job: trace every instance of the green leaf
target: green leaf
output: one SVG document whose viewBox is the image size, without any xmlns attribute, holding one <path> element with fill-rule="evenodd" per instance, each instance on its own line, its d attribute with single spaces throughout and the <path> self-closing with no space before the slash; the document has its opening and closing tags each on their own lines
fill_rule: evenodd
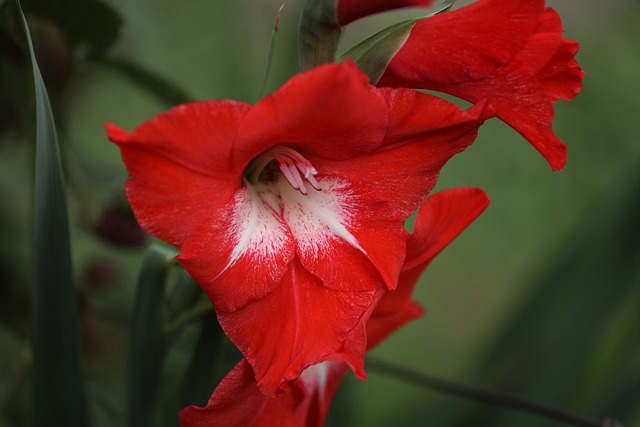
<svg viewBox="0 0 640 427">
<path fill-rule="evenodd" d="M 146 69 L 139 65 L 125 59 L 101 58 L 95 61 L 101 65 L 109 67 L 121 73 L 133 82 L 157 97 L 160 100 L 170 106 L 186 103 L 193 99 L 181 89 L 165 79 Z"/>
<path fill-rule="evenodd" d="M 298 33 L 299 41 L 299 49 L 300 65 L 303 70 L 307 70 L 322 64 L 327 63 L 334 62 L 337 52 L 338 46 L 342 33 L 342 29 L 337 22 L 336 13 L 336 0 L 307 0 L 303 9 L 300 20 Z"/>
<path fill-rule="evenodd" d="M 33 320 L 33 366 L 34 416 L 36 426 L 64 425 L 69 426 L 86 426 L 88 422 L 80 363 L 79 333 L 71 258 L 65 190 L 55 124 L 48 96 L 36 59 L 28 25 L 21 8 L 19 0 L 15 0 L 26 34 L 33 68 L 36 102 L 36 151 L 34 211 Z"/>
<path fill-rule="evenodd" d="M 390 26 L 371 36 L 341 55 L 339 59 L 343 60 L 350 57 L 359 67 L 364 73 L 368 75 L 372 84 L 376 84 L 379 80 L 392 59 L 408 38 L 411 31 L 418 20 L 409 20 Z"/>
<path fill-rule="evenodd" d="M 165 322 L 165 326 L 171 333 L 172 329 L 171 325 L 187 311 L 198 304 L 203 294 L 203 290 L 185 270 L 182 270 L 181 275 L 173 287 L 169 289 L 168 296 L 166 303 L 167 307 L 167 313 L 166 318 L 169 324 L 169 326 Z M 211 305 L 211 310 L 213 309 Z"/>
<path fill-rule="evenodd" d="M 205 406 L 214 389 L 217 382 L 226 372 L 221 372 L 219 368 L 223 365 L 221 360 L 226 355 L 223 350 L 224 342 L 227 339 L 220 326 L 213 311 L 202 317 L 199 334 L 193 354 L 185 375 L 182 390 L 181 407 L 192 405 Z"/>
<path fill-rule="evenodd" d="M 129 425 L 135 427 L 152 426 L 152 417 L 163 365 L 168 345 L 168 336 L 165 331 L 165 295 L 167 279 L 169 268 L 173 265 L 176 253 L 157 245 L 152 245 L 146 254 L 139 276 L 133 314 L 128 377 L 128 417 Z"/>
</svg>

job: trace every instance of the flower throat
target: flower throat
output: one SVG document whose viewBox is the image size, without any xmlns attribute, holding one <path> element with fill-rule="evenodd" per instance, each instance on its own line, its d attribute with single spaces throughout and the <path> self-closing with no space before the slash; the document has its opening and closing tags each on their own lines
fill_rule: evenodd
<svg viewBox="0 0 640 427">
<path fill-rule="evenodd" d="M 309 183 L 314 189 L 320 191 L 322 188 L 315 178 L 317 171 L 309 161 L 299 153 L 288 147 L 279 145 L 273 147 L 262 153 L 252 160 L 244 171 L 244 181 L 249 184 L 266 183 L 273 182 L 276 178 L 277 171 L 276 166 L 290 185 L 304 195 L 308 194 L 305 181 Z"/>
</svg>

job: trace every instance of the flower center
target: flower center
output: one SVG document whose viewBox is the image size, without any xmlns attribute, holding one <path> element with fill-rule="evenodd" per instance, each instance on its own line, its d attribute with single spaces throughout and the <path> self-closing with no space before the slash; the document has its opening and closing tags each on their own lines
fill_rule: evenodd
<svg viewBox="0 0 640 427">
<path fill-rule="evenodd" d="M 305 181 L 309 183 L 314 189 L 320 191 L 321 187 L 315 178 L 317 171 L 309 161 L 298 152 L 286 146 L 275 146 L 262 153 L 250 162 L 244 173 L 244 179 L 251 184 L 273 182 L 276 178 L 276 166 L 290 185 L 304 195 L 308 194 Z"/>
</svg>

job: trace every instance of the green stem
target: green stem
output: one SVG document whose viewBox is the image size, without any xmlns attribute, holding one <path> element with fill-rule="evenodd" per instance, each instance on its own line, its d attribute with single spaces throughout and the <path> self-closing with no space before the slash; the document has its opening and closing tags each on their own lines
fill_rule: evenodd
<svg viewBox="0 0 640 427">
<path fill-rule="evenodd" d="M 603 420 L 593 420 L 573 414 L 558 408 L 531 401 L 512 395 L 493 390 L 474 387 L 437 378 L 383 361 L 375 359 L 367 359 L 367 368 L 378 373 L 385 374 L 410 383 L 441 392 L 478 401 L 489 404 L 527 412 L 551 419 L 582 427 L 622 427 L 618 422 L 610 418 Z"/>
<path fill-rule="evenodd" d="M 273 60 L 273 56 L 275 51 L 276 41 L 278 31 L 279 27 L 279 22 L 282 10 L 284 7 L 284 2 L 278 10 L 276 19 L 271 35 L 268 48 L 266 61 L 265 74 L 261 91 L 261 99 L 266 94 L 267 86 Z"/>
</svg>

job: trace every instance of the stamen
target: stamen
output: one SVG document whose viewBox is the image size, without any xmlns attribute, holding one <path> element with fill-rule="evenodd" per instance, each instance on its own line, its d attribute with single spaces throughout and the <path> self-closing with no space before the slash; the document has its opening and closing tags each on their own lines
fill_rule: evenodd
<svg viewBox="0 0 640 427">
<path fill-rule="evenodd" d="M 308 181 L 315 190 L 319 191 L 323 190 L 322 189 L 320 185 L 313 176 L 309 176 L 307 179 Z"/>
<path fill-rule="evenodd" d="M 303 182 L 301 177 L 298 171 L 294 166 L 290 166 L 282 163 L 279 163 L 279 168 L 283 173 L 283 174 L 287 180 L 293 188 L 300 191 L 301 193 L 306 194 L 306 189 Z"/>
<path fill-rule="evenodd" d="M 321 186 L 315 178 L 318 172 L 308 160 L 295 150 L 285 146 L 275 146 L 261 154 L 252 161 L 245 172 L 245 175 L 250 182 L 256 182 L 260 180 L 260 177 L 264 177 L 263 173 L 268 166 L 273 161 L 277 161 L 279 169 L 291 187 L 299 191 L 302 195 L 307 195 L 308 191 L 305 185 L 305 180 L 317 191 L 322 190 Z"/>
</svg>

